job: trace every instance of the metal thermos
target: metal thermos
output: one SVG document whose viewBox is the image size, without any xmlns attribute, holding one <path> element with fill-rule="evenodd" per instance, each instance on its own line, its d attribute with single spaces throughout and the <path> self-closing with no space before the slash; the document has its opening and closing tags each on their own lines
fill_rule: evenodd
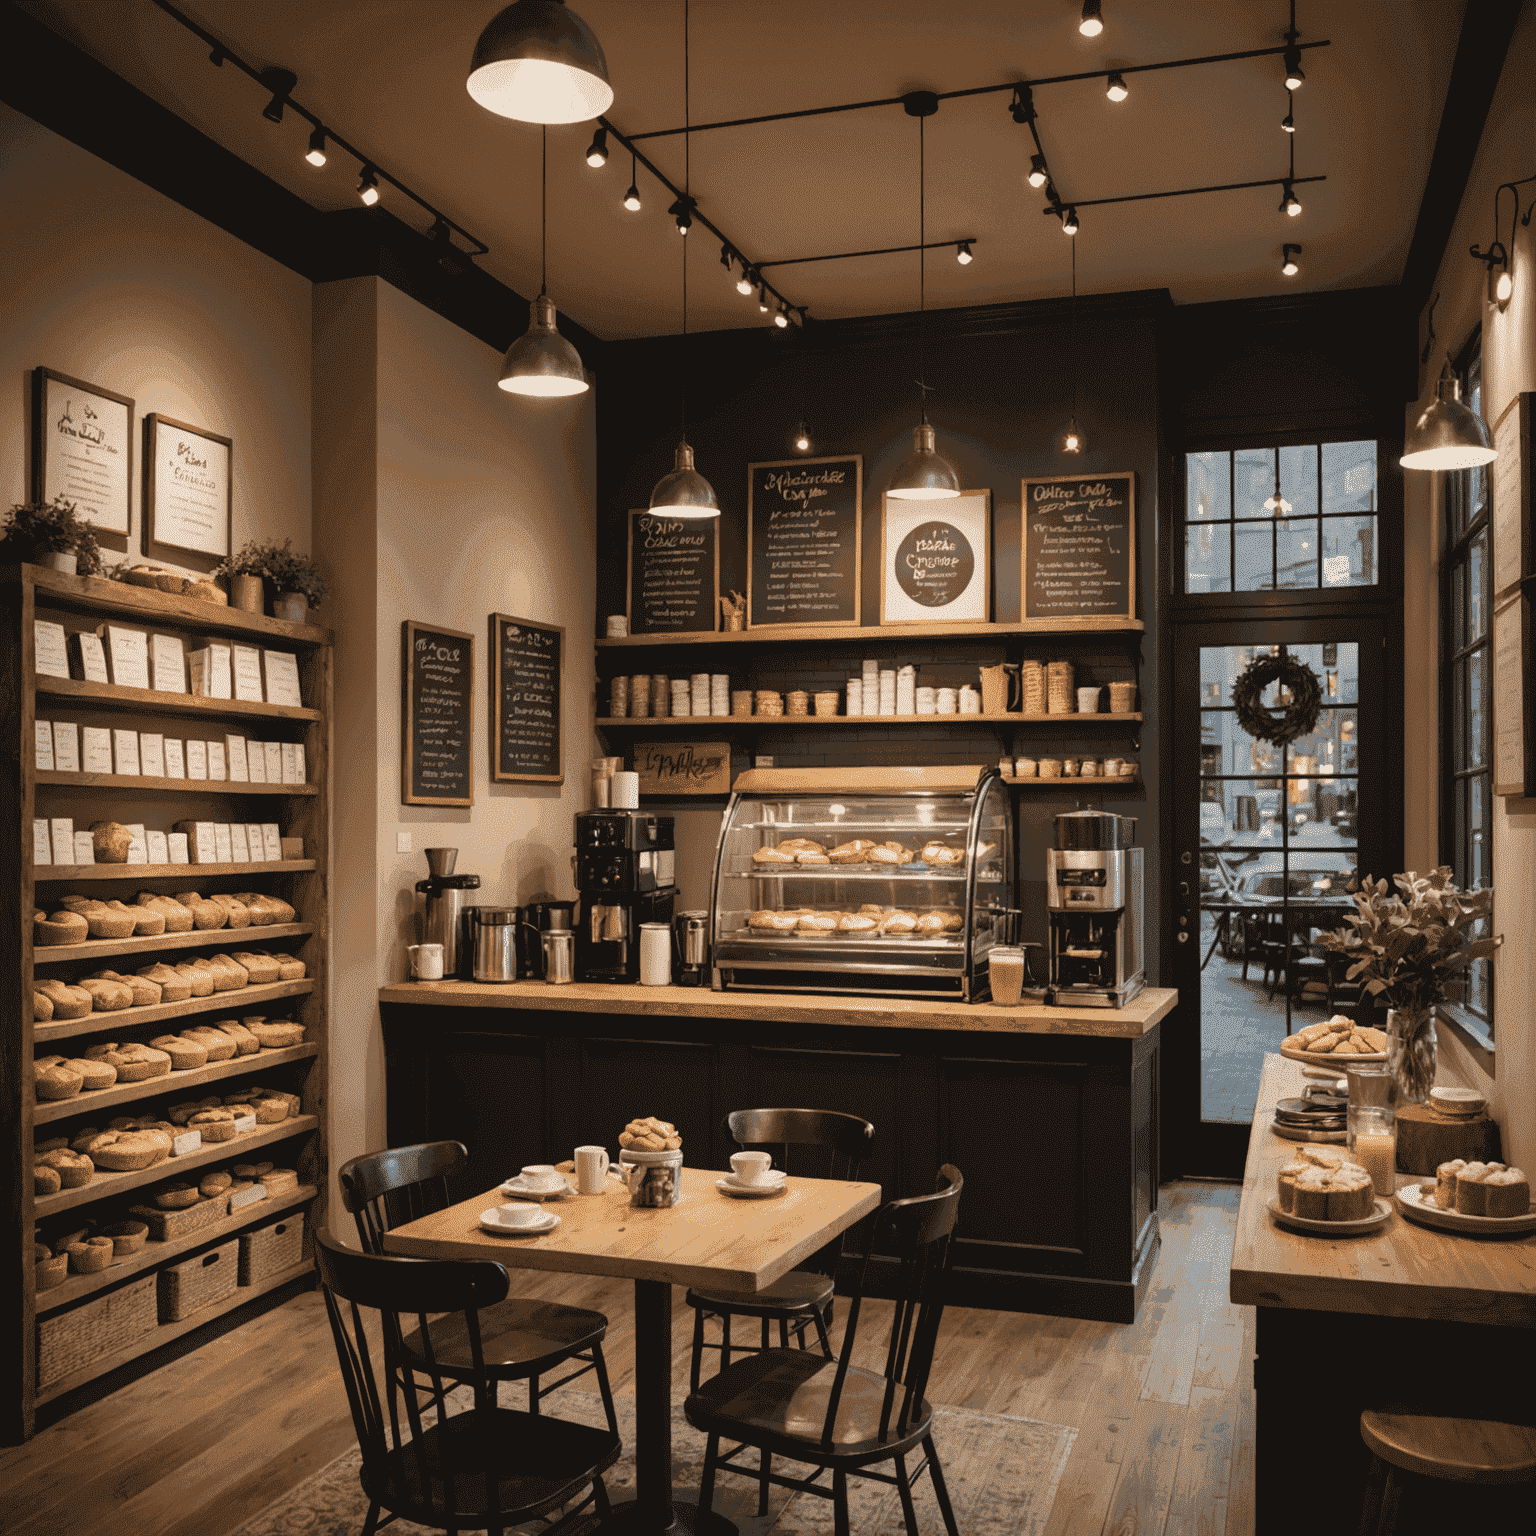
<svg viewBox="0 0 1536 1536">
<path fill-rule="evenodd" d="M 468 893 L 480 889 L 480 878 L 472 874 L 454 874 L 457 848 L 434 848 L 425 850 L 430 872 L 429 877 L 417 883 L 414 890 L 425 897 L 421 941 L 443 945 L 443 973 L 446 978 L 465 977 L 470 974 L 471 951 L 466 914 Z"/>
<path fill-rule="evenodd" d="M 512 982 L 518 979 L 517 950 L 517 936 L 521 915 L 517 907 L 485 907 L 471 908 L 471 924 L 473 936 L 472 980 L 484 983 Z"/>
<path fill-rule="evenodd" d="M 678 985 L 699 986 L 706 984 L 709 966 L 709 915 L 707 911 L 694 910 L 677 913 L 673 923 L 673 943 Z"/>
<path fill-rule="evenodd" d="M 552 928 L 544 931 L 542 938 L 542 956 L 544 980 L 551 984 L 565 984 L 574 981 L 575 959 L 575 931 L 568 928 Z"/>
</svg>

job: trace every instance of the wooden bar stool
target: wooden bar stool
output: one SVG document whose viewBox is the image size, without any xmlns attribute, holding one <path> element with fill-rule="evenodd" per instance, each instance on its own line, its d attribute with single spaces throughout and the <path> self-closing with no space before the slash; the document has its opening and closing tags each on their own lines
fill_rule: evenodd
<svg viewBox="0 0 1536 1536">
<path fill-rule="evenodd" d="M 1398 1529 L 1399 1505 L 1405 1489 L 1418 1477 L 1436 1484 L 1492 1489 L 1536 1482 L 1536 1428 L 1495 1421 L 1381 1412 L 1367 1408 L 1360 1417 L 1361 1436 L 1373 1455 L 1360 1524 L 1361 1536 L 1387 1536 Z M 1499 1529 L 1499 1524 L 1484 1524 L 1484 1501 L 1497 1502 L 1497 1497 L 1478 1494 L 1465 1501 L 1472 1506 L 1458 1511 L 1462 1529 Z M 1415 1507 L 1424 1502 L 1414 1496 Z"/>
</svg>

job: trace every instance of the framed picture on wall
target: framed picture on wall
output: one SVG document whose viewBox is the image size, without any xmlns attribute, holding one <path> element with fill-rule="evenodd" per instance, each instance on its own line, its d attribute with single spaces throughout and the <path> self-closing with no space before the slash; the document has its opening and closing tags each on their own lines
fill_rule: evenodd
<svg viewBox="0 0 1536 1536">
<path fill-rule="evenodd" d="M 990 617 L 991 490 L 972 490 L 951 498 L 920 500 L 882 497 L 880 623 L 926 623 L 987 622 Z"/>
<path fill-rule="evenodd" d="M 39 365 L 33 372 L 33 499 L 43 504 L 61 496 L 75 504 L 82 519 L 91 524 L 101 545 L 126 552 L 131 530 L 131 489 L 133 481 L 133 399 Z"/>
<path fill-rule="evenodd" d="M 202 569 L 211 569 L 231 552 L 232 522 L 232 440 L 154 412 L 146 417 L 145 554 Z"/>
<path fill-rule="evenodd" d="M 862 455 L 750 463 L 748 467 L 748 628 L 798 624 L 857 626 L 861 618 Z"/>
<path fill-rule="evenodd" d="M 1528 392 L 1515 395 L 1493 426 L 1492 435 L 1499 457 L 1482 472 L 1491 476 L 1493 541 L 1493 591 L 1495 603 L 1504 603 L 1526 578 L 1536 574 L 1536 551 L 1533 547 L 1531 492 L 1533 404 L 1536 396 Z"/>
</svg>

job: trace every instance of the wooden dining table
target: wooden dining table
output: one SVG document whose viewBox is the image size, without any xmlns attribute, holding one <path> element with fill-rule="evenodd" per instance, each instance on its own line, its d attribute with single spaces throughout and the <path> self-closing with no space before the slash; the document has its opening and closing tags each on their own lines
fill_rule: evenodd
<svg viewBox="0 0 1536 1536">
<path fill-rule="evenodd" d="M 602 1195 L 572 1195 L 549 1204 L 561 1223 L 544 1235 L 510 1236 L 485 1231 L 479 1224 L 480 1213 L 503 1200 L 496 1189 L 389 1231 L 384 1240 L 387 1252 L 420 1258 L 490 1260 L 515 1268 L 629 1278 L 634 1281 L 636 1499 L 616 1506 L 601 1530 L 622 1533 L 696 1532 L 701 1536 L 735 1536 L 735 1524 L 716 1514 L 700 1517 L 693 1503 L 673 1499 L 671 1436 L 672 1285 L 751 1294 L 765 1289 L 881 1204 L 879 1184 L 790 1177 L 781 1196 L 751 1199 L 724 1195 L 716 1188 L 721 1172 L 683 1167 L 679 1204 L 659 1209 L 631 1206 L 625 1187 L 612 1177 Z"/>
</svg>

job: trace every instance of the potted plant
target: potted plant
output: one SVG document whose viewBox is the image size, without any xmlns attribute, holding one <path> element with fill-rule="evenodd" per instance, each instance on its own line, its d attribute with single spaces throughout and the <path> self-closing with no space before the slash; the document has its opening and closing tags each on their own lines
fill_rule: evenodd
<svg viewBox="0 0 1536 1536">
<path fill-rule="evenodd" d="M 1475 961 L 1493 956 L 1503 937 L 1486 935 L 1495 895 L 1490 887 L 1466 892 L 1454 884 L 1450 867 L 1442 865 L 1427 875 L 1410 872 L 1395 876 L 1396 894 L 1385 880 L 1365 880 L 1355 898 L 1357 913 L 1345 920 L 1348 926 L 1319 936 L 1322 946 L 1349 959 L 1347 979 L 1362 980 L 1365 994 L 1388 1002 L 1388 1059 L 1400 1101 L 1424 1103 L 1434 1082 L 1436 1063 L 1435 1009 L 1460 992 L 1467 968 Z"/>
<path fill-rule="evenodd" d="M 293 550 L 289 539 L 280 548 L 272 547 L 267 558 L 266 576 L 275 589 L 273 608 L 274 616 L 294 622 L 306 622 L 309 608 L 320 606 L 327 592 L 327 587 L 311 557 Z"/>
<path fill-rule="evenodd" d="M 213 573 L 227 579 L 231 606 L 244 611 L 260 614 L 264 611 L 264 582 L 273 545 L 269 542 L 248 541 L 240 550 L 224 559 Z"/>
<path fill-rule="evenodd" d="M 100 574 L 103 564 L 94 528 L 79 518 L 77 506 L 60 494 L 47 503 L 20 504 L 13 506 L 0 533 L 0 557 L 46 565 L 58 570 L 85 575 Z"/>
</svg>

